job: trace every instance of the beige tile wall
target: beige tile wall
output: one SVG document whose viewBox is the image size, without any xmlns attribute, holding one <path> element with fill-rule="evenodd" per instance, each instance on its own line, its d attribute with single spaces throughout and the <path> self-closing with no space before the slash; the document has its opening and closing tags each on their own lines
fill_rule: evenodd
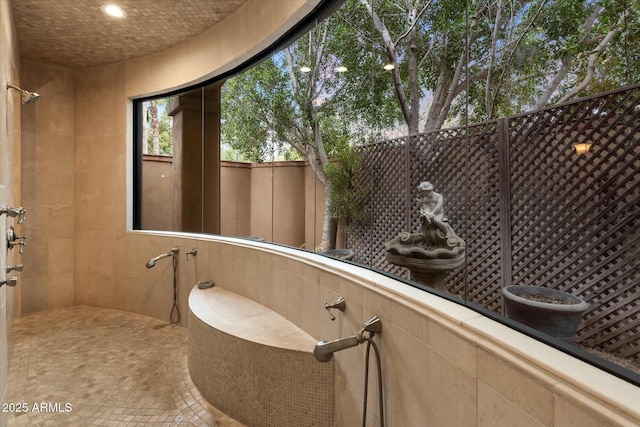
<svg viewBox="0 0 640 427">
<path fill-rule="evenodd" d="M 195 275 L 188 278 L 192 282 L 180 284 L 182 299 L 197 280 L 212 279 L 219 285 L 260 303 L 292 321 L 317 339 L 329 340 L 355 334 L 365 320 L 376 314 L 383 320 L 383 332 L 376 337 L 382 354 L 385 421 L 389 426 L 455 425 L 502 426 L 564 426 L 568 425 L 631 426 L 640 424 L 640 389 L 463 307 L 372 272 L 316 255 L 270 245 L 223 238 L 200 239 L 193 237 L 162 236 L 137 231 L 126 236 L 126 244 L 149 249 L 153 244 L 168 248 L 175 243 L 185 248 L 195 246 L 198 250 Z M 364 345 L 335 354 L 336 426 L 359 425 L 361 414 L 364 374 Z M 377 381 L 372 357 L 368 418 L 373 424 L 378 416 Z M 332 323 L 323 304 L 333 301 L 340 294 L 347 299 L 347 309 Z M 133 262 L 141 267 L 146 261 L 146 255 L 138 254 Z M 182 257 L 178 268 L 191 268 Z"/>
<path fill-rule="evenodd" d="M 14 206 L 20 202 L 20 192 L 14 192 L 14 183 L 19 182 L 19 175 L 16 175 L 14 166 L 20 159 L 20 98 L 16 91 L 6 89 L 6 84 L 11 83 L 18 86 L 20 82 L 17 70 L 20 66 L 18 54 L 18 45 L 13 24 L 11 7 L 9 2 L 0 2 L 0 159 L 0 206 Z M 0 402 L 5 402 L 7 390 L 8 354 L 12 340 L 10 334 L 15 312 L 14 301 L 19 298 L 15 288 L 9 288 L 5 285 L 0 287 Z M 0 250 L 0 280 L 6 280 L 7 275 L 4 267 L 8 264 L 15 264 L 20 262 L 20 257 L 12 251 Z M 6 236 L 7 226 L 18 223 L 13 219 L 9 219 L 4 215 L 0 215 L 0 236 Z M 0 426 L 5 426 L 7 421 L 6 413 L 0 411 Z M 10 276 L 17 276 L 21 287 L 22 278 L 19 273 L 11 272 Z"/>
<path fill-rule="evenodd" d="M 253 243 L 126 231 L 130 205 L 131 135 L 131 106 L 128 97 L 157 93 L 201 80 L 246 58 L 251 52 L 278 37 L 292 20 L 309 11 L 314 2 L 279 0 L 276 7 L 260 0 L 252 0 L 246 4 L 255 12 L 250 23 L 238 16 L 184 46 L 125 63 L 71 71 L 36 63 L 26 79 L 39 85 L 44 97 L 32 107 L 37 113 L 34 124 L 24 123 L 22 139 L 32 138 L 35 144 L 21 164 L 35 176 L 21 178 L 22 199 L 35 198 L 32 236 L 26 249 L 25 271 L 32 275 L 21 283 L 24 312 L 73 303 L 118 308 L 168 320 L 173 297 L 170 260 L 163 260 L 152 270 L 145 269 L 147 259 L 180 245 L 179 282 L 180 308 L 186 325 L 186 297 L 197 280 L 211 279 L 280 313 L 318 339 L 330 339 L 353 334 L 374 313 L 382 318 L 384 330 L 377 338 L 383 359 L 386 422 L 392 426 L 423 425 L 426 421 L 435 425 L 640 425 L 640 390 L 465 309 L 370 272 L 339 264 L 332 260 Z M 363 377 L 363 346 L 336 354 L 336 425 L 341 426 L 359 425 Z M 15 113 L 6 91 L 0 98 L 0 164 L 2 164 L 0 202 L 12 198 L 9 171 L 15 160 L 9 146 L 16 133 L 10 129 Z M 0 71 L 2 78 L 12 77 L 16 43 L 2 37 Z M 332 323 L 322 305 L 335 299 L 339 294 L 347 299 L 347 310 Z M 0 395 L 6 390 L 6 357 L 0 351 Z M 0 319 L 6 319 L 8 300 L 5 288 L 0 289 Z M 0 16 L 3 33 L 11 33 L 12 25 L 4 8 Z M 369 401 L 369 419 L 373 424 L 378 414 L 373 392 Z M 197 246 L 198 256 L 186 262 L 183 251 Z M 6 339 L 6 320 L 0 320 L 0 346 Z M 67 219 L 72 210 L 73 223 Z"/>
<path fill-rule="evenodd" d="M 25 285 L 20 287 L 22 313 L 32 313 L 54 307 L 70 306 L 73 302 L 74 238 L 74 163 L 73 158 L 74 140 L 73 83 L 71 70 L 63 67 L 24 60 L 22 66 L 21 80 L 24 87 L 41 95 L 36 104 L 23 108 L 21 116 L 21 185 L 22 203 L 27 211 L 27 219 L 21 227 L 22 233 L 28 236 L 23 256 L 25 267 L 23 274 Z"/>
</svg>

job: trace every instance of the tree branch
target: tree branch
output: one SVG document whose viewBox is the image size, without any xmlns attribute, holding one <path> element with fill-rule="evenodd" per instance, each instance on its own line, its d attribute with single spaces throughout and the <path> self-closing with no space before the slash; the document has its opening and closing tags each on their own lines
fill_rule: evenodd
<svg viewBox="0 0 640 427">
<path fill-rule="evenodd" d="M 589 56 L 586 74 L 582 82 L 558 101 L 559 104 L 567 101 L 575 96 L 585 89 L 593 79 L 595 72 L 595 65 L 596 61 L 599 57 L 604 49 L 618 33 L 620 33 L 622 29 L 622 25 L 626 16 L 626 10 L 620 17 L 615 28 L 608 33 Z"/>
<path fill-rule="evenodd" d="M 396 66 L 391 72 L 393 86 L 404 118 L 406 123 L 410 124 L 411 112 L 400 77 L 399 70 L 397 66 L 397 57 L 389 32 L 385 25 L 377 14 L 373 9 L 369 0 L 360 0 L 360 2 L 367 10 L 371 15 L 375 27 L 382 37 L 387 53 L 389 61 Z"/>
<path fill-rule="evenodd" d="M 418 22 L 420 18 L 431 4 L 433 0 L 428 0 L 425 4 L 423 8 L 416 14 L 415 4 L 411 6 L 412 19 L 409 19 L 410 26 L 396 41 L 393 45 L 394 48 L 405 38 L 413 31 Z"/>
<path fill-rule="evenodd" d="M 535 106 L 536 110 L 543 108 L 547 103 L 551 97 L 557 90 L 564 78 L 568 73 L 575 60 L 575 54 L 570 54 L 563 58 L 561 67 L 558 69 L 546 91 L 540 96 Z M 579 40 L 581 42 L 585 41 L 587 37 L 593 28 L 598 17 L 604 9 L 604 7 L 597 5 L 585 22 L 584 27 L 585 28 L 583 33 Z"/>
</svg>

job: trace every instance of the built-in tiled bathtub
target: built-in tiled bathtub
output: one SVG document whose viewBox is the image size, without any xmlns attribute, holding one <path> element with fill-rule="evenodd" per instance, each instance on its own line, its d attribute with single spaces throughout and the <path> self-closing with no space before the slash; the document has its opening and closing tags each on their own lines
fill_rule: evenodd
<svg viewBox="0 0 640 427">
<path fill-rule="evenodd" d="M 334 363 L 319 363 L 313 358 L 314 338 L 283 317 L 264 306 L 220 287 L 205 289 L 194 287 L 189 296 L 189 328 L 188 365 L 192 380 L 201 393 L 211 404 L 242 423 L 253 426 L 299 427 L 304 426 L 334 426 Z"/>
<path fill-rule="evenodd" d="M 226 237 L 154 232 L 135 232 L 128 235 L 126 243 L 132 266 L 122 272 L 133 272 L 133 280 L 122 280 L 135 286 L 126 295 L 140 312 L 165 319 L 173 297 L 171 286 L 158 286 L 158 280 L 169 280 L 169 268 L 150 274 L 143 264 L 162 247 L 197 247 L 198 256 L 187 261 L 183 256 L 179 262 L 179 304 L 188 313 L 188 296 L 198 279 L 213 279 L 217 285 L 208 291 L 212 296 L 223 289 L 235 294 L 234 299 L 262 310 L 266 308 L 310 335 L 304 369 L 288 362 L 280 364 L 285 371 L 291 369 L 296 381 L 278 386 L 299 393 L 312 389 L 301 385 L 325 370 L 333 371 L 333 388 L 321 397 L 333 400 L 333 418 L 335 427 L 349 427 L 361 424 L 362 418 L 365 349 L 360 346 L 337 352 L 330 364 L 317 362 L 311 354 L 315 342 L 354 335 L 372 315 L 379 316 L 384 330 L 375 337 L 381 352 L 383 381 L 385 426 L 457 425 L 462 426 L 640 426 L 640 387 L 575 358 L 466 307 L 373 271 L 316 254 L 276 245 Z M 266 345 L 259 341 L 269 328 L 268 322 L 256 322 L 240 332 L 224 331 L 221 318 L 215 321 L 192 316 L 188 318 L 192 344 L 190 365 L 194 381 L 214 405 L 231 415 L 242 403 L 249 414 L 255 409 L 261 409 L 256 397 L 221 403 L 226 396 L 254 396 L 256 385 L 275 381 L 274 360 L 263 353 Z M 377 379 L 371 378 L 367 420 L 370 425 L 378 425 Z M 346 311 L 334 313 L 337 320 L 331 321 L 323 303 L 335 301 L 339 295 L 346 299 Z M 208 376 L 228 372 L 229 382 L 212 384 Z M 281 349 L 276 345 L 269 352 L 288 354 L 299 350 Z M 313 397 L 316 404 L 320 395 L 316 392 Z M 280 416 L 289 416 L 289 411 L 283 410 Z"/>
</svg>

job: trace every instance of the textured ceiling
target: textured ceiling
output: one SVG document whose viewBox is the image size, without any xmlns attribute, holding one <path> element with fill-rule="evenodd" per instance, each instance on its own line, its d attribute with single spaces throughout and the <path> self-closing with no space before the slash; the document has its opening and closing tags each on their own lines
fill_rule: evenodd
<svg viewBox="0 0 640 427">
<path fill-rule="evenodd" d="M 111 63 L 160 51 L 179 44 L 207 30 L 240 7 L 246 0 L 37 0 L 11 0 L 21 53 L 23 57 L 66 66 L 74 68 Z M 119 5 L 127 14 L 126 18 L 116 19 L 103 14 L 100 8 L 105 2 Z"/>
</svg>

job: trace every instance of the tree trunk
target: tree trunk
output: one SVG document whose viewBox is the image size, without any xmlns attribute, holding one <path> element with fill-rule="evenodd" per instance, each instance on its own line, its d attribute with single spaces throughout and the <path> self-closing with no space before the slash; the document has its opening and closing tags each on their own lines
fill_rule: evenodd
<svg viewBox="0 0 640 427">
<path fill-rule="evenodd" d="M 150 127 L 152 138 L 153 154 L 157 155 L 160 154 L 159 139 L 159 118 L 158 114 L 157 101 L 150 101 L 149 111 L 150 117 Z"/>
<path fill-rule="evenodd" d="M 143 154 L 148 154 L 148 134 L 149 126 L 146 119 L 148 112 L 147 105 L 146 101 L 142 103 L 142 107 L 143 127 L 143 132 L 141 144 L 142 144 L 142 150 Z"/>
</svg>

